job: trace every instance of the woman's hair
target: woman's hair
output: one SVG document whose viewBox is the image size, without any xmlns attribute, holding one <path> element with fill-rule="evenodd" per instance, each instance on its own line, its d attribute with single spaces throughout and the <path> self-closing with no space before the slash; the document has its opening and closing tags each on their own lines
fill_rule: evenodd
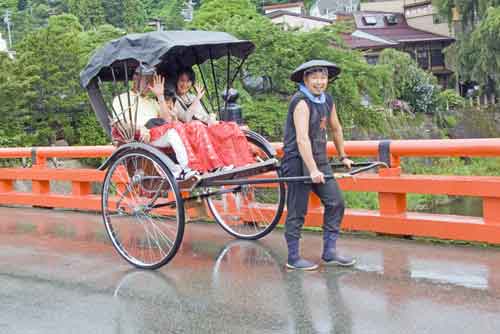
<svg viewBox="0 0 500 334">
<path fill-rule="evenodd" d="M 184 67 L 184 68 L 179 69 L 177 73 L 177 77 L 178 79 L 181 75 L 186 74 L 191 82 L 192 82 L 194 86 L 195 82 L 195 72 L 191 69 L 193 68 L 188 67 Z"/>
</svg>

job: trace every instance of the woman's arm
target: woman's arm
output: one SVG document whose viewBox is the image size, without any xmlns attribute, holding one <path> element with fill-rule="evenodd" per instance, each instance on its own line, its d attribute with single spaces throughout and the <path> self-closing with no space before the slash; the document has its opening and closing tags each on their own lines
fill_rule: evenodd
<svg viewBox="0 0 500 334">
<path fill-rule="evenodd" d="M 196 97 L 191 105 L 188 109 L 184 111 L 183 117 L 185 122 L 190 122 L 195 117 L 204 123 L 211 124 L 212 122 L 210 115 L 206 112 L 201 103 L 201 100 L 205 93 L 205 91 L 201 85 L 195 85 L 195 89 L 197 93 Z"/>
</svg>

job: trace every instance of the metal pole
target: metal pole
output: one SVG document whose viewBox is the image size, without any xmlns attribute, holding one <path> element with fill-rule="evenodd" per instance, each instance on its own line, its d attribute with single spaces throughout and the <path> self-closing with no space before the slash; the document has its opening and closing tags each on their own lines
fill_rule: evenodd
<svg viewBox="0 0 500 334">
<path fill-rule="evenodd" d="M 8 35 L 9 43 L 9 49 L 12 49 L 12 42 L 11 29 L 10 12 L 8 9 L 6 9 L 4 17 L 4 22 L 7 26 Z"/>
<path fill-rule="evenodd" d="M 237 179 L 215 180 L 206 180 L 202 185 L 208 187 L 213 186 L 230 186 L 258 184 L 285 183 L 301 182 L 308 183 L 312 182 L 311 176 L 293 176 L 291 177 L 261 178 L 249 179 Z M 378 167 L 382 167 L 386 168 L 388 167 L 386 163 L 378 161 L 362 163 L 355 164 L 352 166 L 364 166 L 357 169 L 352 170 L 347 173 L 336 173 L 328 175 L 324 175 L 325 180 L 333 179 L 350 178 L 356 175 L 374 168 Z M 337 164 L 331 164 L 335 166 Z"/>
</svg>

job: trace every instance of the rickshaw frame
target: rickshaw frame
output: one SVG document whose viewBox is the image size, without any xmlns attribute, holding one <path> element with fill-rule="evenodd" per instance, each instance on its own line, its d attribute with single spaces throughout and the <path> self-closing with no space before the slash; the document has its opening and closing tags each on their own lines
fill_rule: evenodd
<svg viewBox="0 0 500 334">
<path fill-rule="evenodd" d="M 86 68 L 81 72 L 81 84 L 88 92 L 92 108 L 107 134 L 111 134 L 111 122 L 115 118 L 115 124 L 124 135 L 129 135 L 128 142 L 120 147 L 98 168 L 106 172 L 101 194 L 103 220 L 108 234 L 116 250 L 130 263 L 139 268 L 156 269 L 169 262 L 175 255 L 183 239 L 185 220 L 185 201 L 205 200 L 214 219 L 226 232 L 240 239 L 254 240 L 261 238 L 271 232 L 280 220 L 283 213 L 286 195 L 285 182 L 311 182 L 310 177 L 282 177 L 275 149 L 263 136 L 250 130 L 243 130 L 247 139 L 256 149 L 259 161 L 251 165 L 180 181 L 173 177 L 174 161 L 166 154 L 157 148 L 135 140 L 137 113 L 137 104 L 133 123 L 131 107 L 127 107 L 131 126 L 127 128 L 120 121 L 120 115 L 125 112 L 120 98 L 121 114 L 112 106 L 108 108 L 102 92 L 105 81 L 112 81 L 111 92 L 113 97 L 119 96 L 116 83 L 123 80 L 127 93 L 127 106 L 132 106 L 129 82 L 136 68 L 142 64 L 155 67 L 160 75 L 165 75 L 174 68 L 197 65 L 211 109 L 219 114 L 227 108 L 228 98 L 224 102 L 224 110 L 221 107 L 215 61 L 226 55 L 225 92 L 229 91 L 247 58 L 255 48 L 252 42 L 237 39 L 227 33 L 199 31 L 165 31 L 151 33 L 127 35 L 108 43 L 94 54 Z M 154 220 L 161 214 L 150 214 L 153 210 L 175 208 L 175 241 L 164 236 L 164 245 L 159 244 L 165 232 L 159 229 L 164 226 Z M 130 225 L 132 231 L 138 232 L 142 226 L 148 242 L 134 235 L 126 239 L 120 235 L 119 228 L 128 223 L 112 223 L 114 219 L 126 221 L 131 215 L 138 221 Z M 215 196 L 224 199 L 229 196 L 236 205 L 229 213 L 229 219 L 224 217 Z M 379 162 L 358 164 L 359 169 L 347 174 L 329 175 L 325 178 L 336 178 L 350 176 L 384 164 Z M 215 96 L 209 92 L 208 82 L 201 65 L 209 62 Z M 142 247 L 159 254 L 157 260 L 141 258 Z M 269 211 L 268 203 L 258 203 L 259 196 L 274 203 L 273 210 Z M 156 193 L 151 194 L 152 190 L 143 185 L 148 182 L 157 186 Z M 238 58 L 234 73 L 230 74 L 232 58 Z M 229 222 L 236 214 L 241 216 L 233 227 Z M 155 202 L 168 193 L 169 201 L 162 203 Z M 265 193 L 265 184 L 272 186 L 269 194 Z M 137 202 L 126 207 L 120 203 L 130 201 Z M 251 214 L 251 218 L 247 217 L 251 209 L 260 214 Z M 148 163 L 139 168 L 139 161 Z M 243 229 L 246 225 L 250 226 L 248 230 Z"/>
</svg>

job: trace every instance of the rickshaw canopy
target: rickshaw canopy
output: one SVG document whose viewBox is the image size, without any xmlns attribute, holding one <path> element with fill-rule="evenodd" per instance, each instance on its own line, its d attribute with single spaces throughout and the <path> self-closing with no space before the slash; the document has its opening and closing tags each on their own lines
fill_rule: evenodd
<svg viewBox="0 0 500 334">
<path fill-rule="evenodd" d="M 161 72 L 167 72 L 169 68 L 189 67 L 196 64 L 200 65 L 209 59 L 214 60 L 228 55 L 243 59 L 253 52 L 255 47 L 252 42 L 245 40 L 240 40 L 229 34 L 224 32 L 198 31 L 159 31 L 153 32 L 127 35 L 118 39 L 112 40 L 96 51 L 85 68 L 80 75 L 81 84 L 85 89 L 93 79 L 97 77 L 103 81 L 122 80 L 131 75 L 139 63 L 155 66 Z M 117 66 L 118 70 L 112 73 L 111 66 L 127 61 L 127 75 L 121 66 Z"/>
</svg>

